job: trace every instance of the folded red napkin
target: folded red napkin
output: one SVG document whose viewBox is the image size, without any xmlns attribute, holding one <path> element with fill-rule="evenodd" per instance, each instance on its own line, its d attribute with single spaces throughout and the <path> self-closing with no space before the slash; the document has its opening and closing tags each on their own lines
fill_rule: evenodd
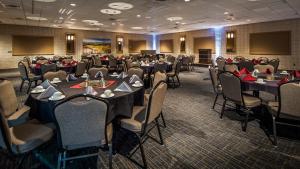
<svg viewBox="0 0 300 169">
<path fill-rule="evenodd" d="M 256 81 L 257 79 L 250 74 L 248 74 L 242 79 L 245 81 Z"/>
<path fill-rule="evenodd" d="M 297 78 L 300 78 L 300 71 L 299 70 L 295 70 L 294 72 L 294 76 Z"/>
<path fill-rule="evenodd" d="M 240 76 L 241 75 L 246 74 L 250 74 L 250 72 L 245 68 L 243 68 L 243 69 L 239 71 Z"/>
<path fill-rule="evenodd" d="M 37 63 L 35 66 L 35 68 L 41 68 L 41 64 Z"/>
<path fill-rule="evenodd" d="M 233 73 L 234 74 L 239 77 L 241 76 L 240 72 L 235 70 Z"/>
<path fill-rule="evenodd" d="M 228 63 L 232 63 L 234 61 L 230 58 L 227 58 L 226 61 Z"/>
<path fill-rule="evenodd" d="M 84 88 L 82 84 L 83 83 L 81 83 L 74 85 L 69 88 L 75 89 L 79 89 Z M 106 84 L 105 88 L 107 88 L 115 83 L 117 81 L 112 80 L 108 80 L 107 82 L 106 80 Z M 100 88 L 105 89 L 101 86 L 93 86 L 96 88 Z M 84 83 L 86 82 L 82 82 Z"/>
<path fill-rule="evenodd" d="M 280 85 L 288 82 L 290 80 L 286 77 L 282 78 L 278 83 Z"/>
<path fill-rule="evenodd" d="M 268 74 L 272 74 L 271 70 L 269 68 L 265 70 L 267 71 L 264 73 Z"/>
</svg>

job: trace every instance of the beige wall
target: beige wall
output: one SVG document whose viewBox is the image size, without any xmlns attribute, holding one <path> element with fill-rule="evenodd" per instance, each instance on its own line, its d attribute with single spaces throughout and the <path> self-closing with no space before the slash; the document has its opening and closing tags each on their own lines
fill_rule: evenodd
<svg viewBox="0 0 300 169">
<path fill-rule="evenodd" d="M 227 27 L 221 29 L 221 55 L 225 57 L 243 56 L 250 59 L 265 56 L 271 59 L 274 58 L 280 58 L 280 69 L 289 69 L 293 68 L 293 64 L 296 63 L 296 68 L 300 69 L 300 19 L 294 19 L 292 20 L 288 20 L 271 22 L 243 25 Z M 249 46 L 249 33 L 268 32 L 272 32 L 274 31 L 291 31 L 292 36 L 291 43 L 291 55 L 250 55 Z M 198 53 L 194 53 L 194 51 L 193 39 L 197 37 L 204 37 L 215 36 L 215 29 L 208 29 L 204 30 L 200 30 L 169 34 L 157 35 L 157 45 L 159 50 L 159 39 L 173 39 L 174 45 L 174 51 L 173 55 L 177 56 L 180 52 L 180 40 L 179 40 L 182 35 L 186 35 L 186 54 L 190 55 L 194 54 L 198 56 Z M 231 30 L 236 31 L 237 38 L 236 42 L 237 52 L 234 54 L 226 54 L 226 40 L 225 35 L 227 30 Z M 196 56 L 195 62 L 198 63 L 198 58 Z M 279 41 L 273 43 L 280 43 Z M 216 58 L 217 56 L 212 55 Z"/>
<path fill-rule="evenodd" d="M 82 52 L 82 40 L 86 38 L 107 38 L 112 40 L 112 53 L 115 54 L 116 52 L 116 36 L 120 35 L 124 37 L 124 43 L 123 54 L 128 54 L 128 43 L 129 39 L 132 40 L 146 40 L 146 49 L 151 49 L 152 45 L 152 35 L 134 34 L 118 33 L 106 32 L 94 31 L 74 30 L 60 29 L 40 27 L 26 26 L 8 25 L 4 25 L 0 24 L 0 69 L 16 68 L 18 61 L 24 57 L 22 56 L 12 56 L 12 35 L 23 35 L 46 36 L 54 36 L 54 55 L 65 55 L 65 33 L 74 33 L 76 37 L 76 52 L 75 57 L 79 59 Z M 51 56 L 45 56 L 48 57 L 53 57 Z"/>
</svg>

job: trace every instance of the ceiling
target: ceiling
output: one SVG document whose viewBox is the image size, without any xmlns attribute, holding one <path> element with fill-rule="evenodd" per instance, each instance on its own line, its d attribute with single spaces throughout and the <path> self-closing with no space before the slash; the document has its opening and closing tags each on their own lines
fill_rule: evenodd
<svg viewBox="0 0 300 169">
<path fill-rule="evenodd" d="M 0 0 L 0 21 L 5 24 L 27 25 L 49 27 L 90 30 L 117 32 L 157 34 L 187 31 L 225 26 L 245 24 L 270 21 L 296 18 L 300 18 L 300 0 L 192 0 L 185 2 L 187 0 Z M 109 4 L 114 2 L 125 2 L 128 8 L 133 7 L 130 9 L 123 9 L 115 15 L 104 14 L 99 11 L 102 9 L 110 9 Z M 30 20 L 29 17 L 34 17 L 38 20 Z M 91 21 L 82 22 L 85 20 L 97 20 Z M 174 16 L 173 20 L 169 18 Z M 41 1 L 49 1 L 47 2 L 39 2 Z"/>
</svg>

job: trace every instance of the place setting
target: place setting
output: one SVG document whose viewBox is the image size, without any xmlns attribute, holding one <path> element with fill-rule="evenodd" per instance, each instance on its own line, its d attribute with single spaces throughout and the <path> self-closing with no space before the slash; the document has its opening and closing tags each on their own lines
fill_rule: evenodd
<svg viewBox="0 0 300 169">
<path fill-rule="evenodd" d="M 59 78 L 55 77 L 57 78 L 53 78 L 52 82 L 51 80 L 50 83 L 55 84 L 62 82 Z"/>
<path fill-rule="evenodd" d="M 115 95 L 110 89 L 106 89 L 103 94 L 100 95 L 100 97 L 105 98 L 110 98 L 115 96 Z"/>
</svg>

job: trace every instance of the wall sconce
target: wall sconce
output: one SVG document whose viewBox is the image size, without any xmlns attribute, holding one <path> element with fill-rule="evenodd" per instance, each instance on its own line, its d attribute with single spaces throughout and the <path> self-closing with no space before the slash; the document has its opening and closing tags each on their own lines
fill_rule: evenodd
<svg viewBox="0 0 300 169">
<path fill-rule="evenodd" d="M 75 54 L 75 34 L 66 34 L 66 53 L 67 55 L 74 54 Z"/>
<path fill-rule="evenodd" d="M 186 51 L 186 49 L 185 38 L 186 40 L 185 36 L 181 36 L 180 39 L 180 51 L 181 53 L 185 53 Z"/>
<path fill-rule="evenodd" d="M 235 35 L 234 34 L 236 33 L 232 32 L 227 32 L 226 37 L 228 38 L 226 39 L 231 39 L 235 38 Z"/>
<path fill-rule="evenodd" d="M 236 36 L 237 38 L 236 33 L 235 31 L 229 31 L 227 32 L 226 33 L 226 52 L 229 53 L 235 53 L 236 51 Z"/>
<path fill-rule="evenodd" d="M 123 53 L 124 38 L 120 36 L 117 36 L 117 43 L 116 48 L 117 46 L 117 53 Z"/>
</svg>

